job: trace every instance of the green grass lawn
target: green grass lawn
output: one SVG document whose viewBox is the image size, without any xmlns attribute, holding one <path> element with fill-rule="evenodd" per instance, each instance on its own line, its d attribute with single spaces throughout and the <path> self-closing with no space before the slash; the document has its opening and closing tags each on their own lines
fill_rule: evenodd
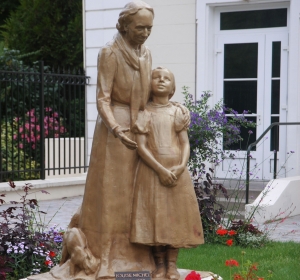
<svg viewBox="0 0 300 280">
<path fill-rule="evenodd" d="M 241 251 L 245 251 L 244 261 L 250 260 L 252 262 L 258 263 L 258 268 L 257 275 L 263 277 L 268 275 L 268 270 L 272 270 L 273 274 L 272 280 L 300 280 L 300 243 L 290 242 L 270 242 L 264 247 L 259 249 L 253 248 L 244 248 L 236 246 L 229 247 L 224 245 L 212 244 L 205 244 L 193 249 L 180 249 L 179 257 L 177 264 L 178 268 L 182 268 L 203 271 L 210 271 L 222 276 L 224 280 L 230 280 L 229 268 L 225 266 L 225 261 L 229 259 L 236 259 L 241 265 L 242 259 Z M 233 267 L 232 273 L 237 272 L 239 268 Z"/>
</svg>

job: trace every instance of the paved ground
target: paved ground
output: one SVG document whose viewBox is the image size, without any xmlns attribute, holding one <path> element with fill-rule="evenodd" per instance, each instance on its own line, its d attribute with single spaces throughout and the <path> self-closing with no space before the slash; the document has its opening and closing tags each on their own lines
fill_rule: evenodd
<svg viewBox="0 0 300 280">
<path fill-rule="evenodd" d="M 64 229 L 67 227 L 70 220 L 72 216 L 76 211 L 81 204 L 82 200 L 82 196 L 78 196 L 76 197 L 72 197 L 55 200 L 41 201 L 39 202 L 40 210 L 47 212 L 47 215 L 45 215 L 45 221 L 49 222 L 49 226 L 56 225 Z M 270 233 L 271 239 L 279 241 L 291 241 L 300 242 L 300 215 L 283 220 L 265 225 L 264 225 Z M 6 206 L 0 206 L 0 211 L 2 208 Z"/>
</svg>

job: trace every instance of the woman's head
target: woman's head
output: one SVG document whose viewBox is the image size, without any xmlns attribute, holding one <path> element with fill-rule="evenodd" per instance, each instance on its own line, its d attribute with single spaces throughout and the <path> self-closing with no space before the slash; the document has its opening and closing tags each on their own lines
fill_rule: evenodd
<svg viewBox="0 0 300 280">
<path fill-rule="evenodd" d="M 156 94 L 160 95 L 164 94 L 162 95 L 168 94 L 168 98 L 171 99 L 174 94 L 176 89 L 175 80 L 174 74 L 168 69 L 163 67 L 158 67 L 152 70 L 151 95 L 156 95 Z"/>
<path fill-rule="evenodd" d="M 144 43 L 150 34 L 153 22 L 154 12 L 152 8 L 146 3 L 142 1 L 137 1 L 133 2 L 126 4 L 124 8 L 119 15 L 118 23 L 117 23 L 116 27 L 121 34 L 126 37 L 129 43 L 134 46 L 139 45 Z"/>
<path fill-rule="evenodd" d="M 118 22 L 116 25 L 116 27 L 120 33 L 126 33 L 126 31 L 124 29 L 125 25 L 128 25 L 132 20 L 132 16 L 136 14 L 139 11 L 143 9 L 145 9 L 151 12 L 154 19 L 154 12 L 153 8 L 146 3 L 142 1 L 133 1 L 135 2 L 130 2 L 126 4 L 122 11 L 120 12 Z"/>
</svg>

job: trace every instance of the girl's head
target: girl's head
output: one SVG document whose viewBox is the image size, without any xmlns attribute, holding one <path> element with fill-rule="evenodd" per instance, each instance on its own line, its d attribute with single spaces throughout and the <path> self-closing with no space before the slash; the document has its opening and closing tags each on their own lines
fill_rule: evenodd
<svg viewBox="0 0 300 280">
<path fill-rule="evenodd" d="M 175 82 L 175 78 L 173 74 L 169 69 L 162 67 L 158 67 L 152 70 L 151 91 L 151 96 L 156 95 L 160 95 L 165 94 L 163 95 L 167 95 L 170 100 L 174 94 L 176 89 Z"/>
</svg>

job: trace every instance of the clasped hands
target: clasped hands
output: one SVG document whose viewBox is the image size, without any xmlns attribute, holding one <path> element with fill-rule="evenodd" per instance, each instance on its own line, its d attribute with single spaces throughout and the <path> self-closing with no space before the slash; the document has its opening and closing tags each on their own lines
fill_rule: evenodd
<svg viewBox="0 0 300 280">
<path fill-rule="evenodd" d="M 179 177 L 183 172 L 185 167 L 181 165 L 173 166 L 173 167 L 169 169 L 163 167 L 161 168 L 157 171 L 159 179 L 162 184 L 167 187 L 175 187 L 177 184 L 177 180 Z"/>
</svg>

